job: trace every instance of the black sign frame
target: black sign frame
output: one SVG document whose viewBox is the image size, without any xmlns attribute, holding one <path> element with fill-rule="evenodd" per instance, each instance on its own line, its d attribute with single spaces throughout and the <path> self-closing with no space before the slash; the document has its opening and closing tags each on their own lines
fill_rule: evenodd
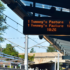
<svg viewBox="0 0 70 70">
<path fill-rule="evenodd" d="M 70 35 L 70 27 L 67 27 L 68 24 L 69 24 L 69 21 L 70 21 L 69 17 L 66 17 L 65 18 L 64 17 L 62 18 L 62 17 L 54 17 L 52 18 L 52 17 L 26 17 L 24 18 L 23 34 L 25 34 L 25 35 Z M 48 32 L 48 31 L 46 31 L 46 27 L 41 28 L 41 27 L 31 27 L 31 20 L 39 21 L 40 20 L 40 21 L 44 21 L 45 20 L 45 21 L 53 20 L 53 21 L 64 21 L 63 25 L 65 26 L 63 28 L 60 27 L 59 29 L 58 27 L 54 27 L 54 28 L 57 28 L 57 31 L 56 32 L 54 31 L 52 32 L 52 31 Z M 30 20 L 30 27 L 28 27 L 28 20 Z M 47 26 L 49 26 L 49 23 L 47 23 Z M 46 23 L 43 23 L 43 25 Z M 51 28 L 53 28 L 52 26 Z M 60 25 L 61 25 L 62 23 Z M 36 24 L 37 24 L 37 23 Z M 51 30 L 52 30 L 52 29 Z"/>
</svg>

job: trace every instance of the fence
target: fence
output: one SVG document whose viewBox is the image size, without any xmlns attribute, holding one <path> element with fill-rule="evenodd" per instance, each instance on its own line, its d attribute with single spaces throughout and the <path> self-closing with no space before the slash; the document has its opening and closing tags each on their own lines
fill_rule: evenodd
<svg viewBox="0 0 70 70">
<path fill-rule="evenodd" d="M 25 69 L 20 69 L 8 68 L 0 68 L 0 70 L 23 70 Z M 28 70 L 34 70 L 34 68 L 28 68 Z"/>
<path fill-rule="evenodd" d="M 0 70 L 23 70 L 25 69 L 20 69 L 8 68 L 0 68 Z"/>
</svg>

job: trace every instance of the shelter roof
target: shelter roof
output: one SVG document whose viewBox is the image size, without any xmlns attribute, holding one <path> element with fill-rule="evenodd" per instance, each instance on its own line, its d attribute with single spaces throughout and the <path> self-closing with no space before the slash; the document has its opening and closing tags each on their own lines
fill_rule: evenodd
<svg viewBox="0 0 70 70">
<path fill-rule="evenodd" d="M 63 53 L 65 52 L 66 55 L 70 55 L 70 36 L 49 36 L 45 35 L 44 38 L 51 44 L 58 50 Z"/>
<path fill-rule="evenodd" d="M 51 5 L 57 6 L 61 7 L 70 8 L 70 3 L 69 5 L 70 1 L 70 0 L 65 1 L 67 0 L 24 0 L 26 1 L 30 1 L 40 3 Z"/>
</svg>

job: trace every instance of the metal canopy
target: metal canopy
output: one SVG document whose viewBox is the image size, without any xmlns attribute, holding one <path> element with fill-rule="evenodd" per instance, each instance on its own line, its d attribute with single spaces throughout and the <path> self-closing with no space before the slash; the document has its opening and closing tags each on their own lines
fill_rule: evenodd
<svg viewBox="0 0 70 70">
<path fill-rule="evenodd" d="M 24 10 L 24 6 L 26 6 L 19 0 L 14 1 L 16 0 L 2 0 L 6 5 L 7 3 L 7 6 L 15 12 L 19 17 L 23 19 L 25 16 L 29 16 L 27 17 L 31 16 L 31 13 L 28 12 Z"/>
<path fill-rule="evenodd" d="M 51 44 L 58 50 L 63 53 L 64 53 L 64 50 L 66 55 L 70 55 L 70 39 L 69 41 L 70 37 L 69 36 L 67 37 L 63 36 L 65 37 L 61 36 L 50 36 L 44 35 L 44 38 Z M 68 39 L 68 40 L 67 41 L 67 39 Z"/>
<path fill-rule="evenodd" d="M 51 13 L 50 9 L 48 9 L 38 8 L 40 7 L 36 8 L 38 7 L 33 8 L 35 7 L 25 6 L 25 9 L 26 11 L 38 13 L 51 16 L 54 17 L 70 17 L 70 13 L 66 12 L 59 11 L 55 11 L 55 13 Z"/>
<path fill-rule="evenodd" d="M 50 37 L 63 40 L 68 41 L 70 41 L 70 36 L 50 36 Z"/>
<path fill-rule="evenodd" d="M 24 0 L 26 1 L 30 1 L 40 3 L 52 5 L 61 7 L 70 8 L 70 0 L 65 1 L 67 0 Z"/>
</svg>

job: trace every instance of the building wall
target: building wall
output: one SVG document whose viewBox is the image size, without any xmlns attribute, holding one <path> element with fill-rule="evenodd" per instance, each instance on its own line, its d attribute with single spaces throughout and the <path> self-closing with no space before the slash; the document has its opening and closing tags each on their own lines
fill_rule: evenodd
<svg viewBox="0 0 70 70">
<path fill-rule="evenodd" d="M 34 60 L 35 64 L 48 63 L 52 62 L 50 61 L 55 62 L 55 56 L 56 58 L 56 63 L 58 61 L 58 52 L 49 52 L 47 53 L 28 53 L 29 57 L 30 56 L 36 55 L 34 56 Z M 60 54 L 60 58 L 59 61 L 61 62 L 65 62 L 65 60 L 62 60 L 62 55 L 64 54 L 59 53 Z M 19 55 L 24 55 L 24 53 L 20 53 Z"/>
</svg>

